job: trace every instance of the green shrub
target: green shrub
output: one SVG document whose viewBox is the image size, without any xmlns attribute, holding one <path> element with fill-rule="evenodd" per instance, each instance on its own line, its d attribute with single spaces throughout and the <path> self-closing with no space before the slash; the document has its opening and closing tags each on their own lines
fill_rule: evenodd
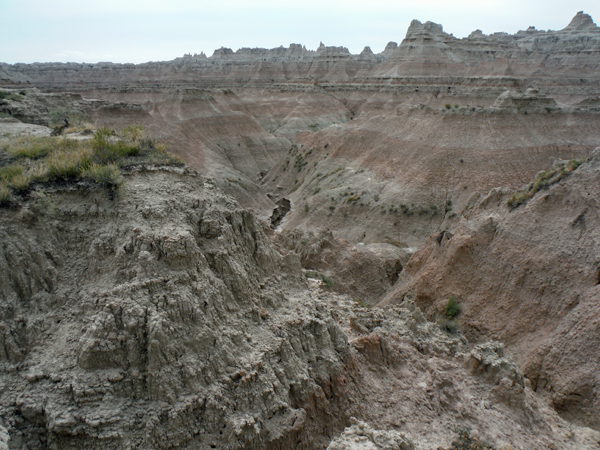
<svg viewBox="0 0 600 450">
<path fill-rule="evenodd" d="M 321 277 L 322 281 L 325 285 L 327 288 L 331 288 L 334 286 L 334 282 L 332 277 L 322 274 Z"/>
<path fill-rule="evenodd" d="M 453 319 L 461 313 L 461 307 L 458 302 L 455 296 L 451 296 L 447 302 L 444 308 L 444 316 L 448 319 Z"/>
<path fill-rule="evenodd" d="M 526 187 L 515 192 L 507 201 L 507 206 L 512 209 L 516 208 L 534 196 L 539 191 L 559 182 L 563 178 L 578 168 L 585 160 L 583 159 L 573 159 L 565 162 L 555 163 L 553 167 L 547 170 L 539 172 L 531 183 Z"/>
<path fill-rule="evenodd" d="M 21 97 L 15 93 L 10 92 L 6 91 L 0 90 L 0 99 L 8 99 L 19 102 L 22 101 Z"/>
<path fill-rule="evenodd" d="M 123 138 L 127 141 L 131 143 L 138 143 L 143 137 L 143 127 L 138 125 L 131 125 L 122 129 L 120 133 Z"/>
<path fill-rule="evenodd" d="M 68 115 L 67 111 L 63 108 L 57 108 L 49 113 L 50 121 L 49 125 L 52 127 L 53 126 L 63 125 L 64 121 L 68 119 Z"/>
<path fill-rule="evenodd" d="M 445 108 L 449 110 L 449 109 L 453 108 L 452 107 L 450 103 L 446 103 L 445 106 Z"/>
<path fill-rule="evenodd" d="M 107 145 L 112 134 L 111 130 L 107 127 L 101 127 L 95 131 L 93 139 L 94 147 L 99 146 L 103 146 Z"/>
</svg>

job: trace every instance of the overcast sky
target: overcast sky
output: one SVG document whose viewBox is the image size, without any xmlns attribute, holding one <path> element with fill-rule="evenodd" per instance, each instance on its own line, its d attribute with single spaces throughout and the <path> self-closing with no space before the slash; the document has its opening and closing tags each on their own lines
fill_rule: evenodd
<svg viewBox="0 0 600 450">
<path fill-rule="evenodd" d="M 0 0 L 0 62 L 91 62 L 106 61 L 135 63 L 173 59 L 186 53 L 199 53 L 203 51 L 209 56 L 218 48 L 262 47 L 271 48 L 297 42 L 315 50 L 321 40 L 325 45 L 346 46 L 353 53 L 359 53 L 367 44 L 377 54 L 390 41 L 401 42 L 412 19 L 441 23 L 445 31 L 461 38 L 478 28 L 487 34 L 499 31 L 513 33 L 532 25 L 539 29 L 563 29 L 578 11 L 582 10 L 591 15 L 597 23 L 600 18 L 600 0 L 436 0 L 407 2 L 400 0 L 185 0 Z"/>
</svg>

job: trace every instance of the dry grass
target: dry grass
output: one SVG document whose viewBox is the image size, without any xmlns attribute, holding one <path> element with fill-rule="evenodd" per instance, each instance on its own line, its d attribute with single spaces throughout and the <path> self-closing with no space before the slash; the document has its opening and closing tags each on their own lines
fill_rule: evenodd
<svg viewBox="0 0 600 450">
<path fill-rule="evenodd" d="M 105 187 L 113 190 L 122 185 L 123 179 L 119 167 L 113 164 L 107 165 L 102 165 L 93 163 L 82 173 L 82 177 L 92 180 Z"/>
<path fill-rule="evenodd" d="M 8 184 L 8 186 L 18 193 L 24 192 L 24 191 L 28 190 L 31 183 L 33 181 L 32 174 L 28 171 L 29 172 L 22 173 L 12 178 Z"/>
<path fill-rule="evenodd" d="M 75 140 L 62 137 L 26 138 L 15 138 L 1 148 L 0 152 L 4 152 L 14 158 L 14 163 L 0 168 L 0 205 L 7 205 L 17 197 L 24 195 L 30 190 L 33 183 L 66 182 L 81 180 L 88 180 L 113 191 L 119 188 L 123 183 L 120 167 L 141 163 L 163 165 L 181 165 L 182 160 L 169 154 L 165 146 L 143 136 L 143 129 L 138 126 L 124 128 L 121 133 L 125 140 L 118 140 L 108 128 L 97 129 L 92 140 Z"/>
<path fill-rule="evenodd" d="M 60 139 L 52 137 L 19 137 L 12 140 L 4 146 L 4 150 L 13 157 L 18 158 L 32 159 L 32 160 L 44 158 L 54 152 L 60 152 L 76 148 L 80 145 L 75 141 L 67 139 Z"/>
<path fill-rule="evenodd" d="M 5 185 L 0 182 L 0 205 L 4 205 L 9 204 L 12 198 L 11 191 L 9 187 Z"/>
<path fill-rule="evenodd" d="M 119 133 L 126 142 L 130 143 L 135 144 L 141 141 L 144 136 L 143 127 L 135 125 L 131 125 L 122 129 Z"/>
<path fill-rule="evenodd" d="M 48 173 L 50 179 L 59 180 L 67 180 L 79 177 L 91 163 L 92 159 L 93 153 L 89 148 L 81 147 L 71 151 L 59 152 L 55 152 L 45 161 Z"/>
<path fill-rule="evenodd" d="M 17 165 L 13 166 L 0 167 L 0 182 L 4 182 L 7 183 L 11 181 L 15 177 L 22 174 L 24 170 L 23 166 Z"/>
</svg>

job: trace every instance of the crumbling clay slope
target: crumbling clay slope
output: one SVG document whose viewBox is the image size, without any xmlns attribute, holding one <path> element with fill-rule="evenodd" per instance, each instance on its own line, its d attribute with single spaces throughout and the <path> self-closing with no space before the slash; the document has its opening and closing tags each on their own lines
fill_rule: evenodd
<svg viewBox="0 0 600 450">
<path fill-rule="evenodd" d="M 600 149 L 596 149 L 587 162 L 548 188 L 539 191 L 525 203 L 511 210 L 507 205 L 508 193 L 502 190 L 493 190 L 483 199 L 474 198 L 456 226 L 431 236 L 428 243 L 415 254 L 400 276 L 399 281 L 382 304 L 393 303 L 405 298 L 413 298 L 429 317 L 437 316 L 450 296 L 455 295 L 463 306 L 462 324 L 475 335 L 503 340 L 537 391 L 548 393 L 556 410 L 568 419 L 596 428 L 600 427 L 598 379 L 598 316 L 600 312 L 600 285 L 599 272 L 600 224 L 598 199 L 600 195 Z"/>
</svg>

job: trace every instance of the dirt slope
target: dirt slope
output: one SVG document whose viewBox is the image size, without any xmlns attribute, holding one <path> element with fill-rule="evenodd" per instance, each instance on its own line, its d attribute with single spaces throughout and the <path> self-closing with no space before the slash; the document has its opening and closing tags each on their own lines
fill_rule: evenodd
<svg viewBox="0 0 600 450">
<path fill-rule="evenodd" d="M 463 306 L 462 324 L 476 335 L 500 340 L 506 344 L 535 389 L 548 392 L 556 409 L 565 417 L 595 428 L 600 426 L 598 410 L 598 332 L 600 249 L 599 222 L 600 150 L 596 149 L 589 160 L 567 177 L 545 190 L 540 191 L 526 203 L 511 211 L 506 204 L 508 194 L 495 190 L 480 201 L 473 201 L 458 223 L 446 231 L 432 235 L 426 245 L 416 253 L 405 268 L 392 292 L 383 300 L 383 304 L 395 303 L 404 298 L 413 298 L 429 317 L 437 316 L 450 296 L 457 296 Z"/>
</svg>

